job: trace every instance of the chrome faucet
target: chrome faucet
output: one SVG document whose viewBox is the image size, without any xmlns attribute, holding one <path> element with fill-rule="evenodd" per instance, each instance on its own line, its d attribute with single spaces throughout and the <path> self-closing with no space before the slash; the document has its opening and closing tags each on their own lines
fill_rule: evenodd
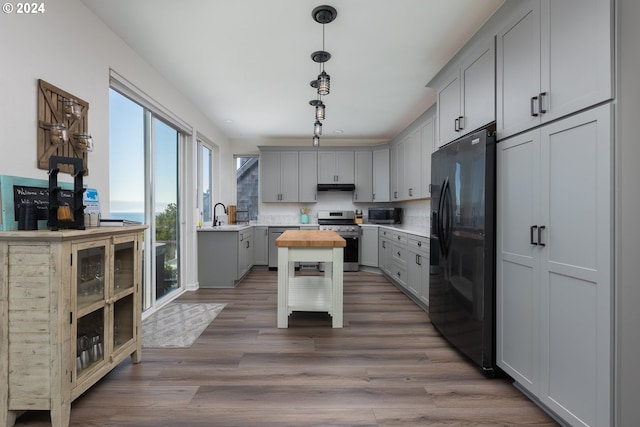
<svg viewBox="0 0 640 427">
<path fill-rule="evenodd" d="M 214 217 L 214 221 L 213 225 L 216 226 L 222 225 L 218 218 L 216 214 L 216 207 L 217 209 L 218 205 L 221 205 L 223 209 L 225 214 L 227 214 L 227 209 L 224 204 L 219 202 L 214 205 L 214 211 L 213 209 Z"/>
</svg>

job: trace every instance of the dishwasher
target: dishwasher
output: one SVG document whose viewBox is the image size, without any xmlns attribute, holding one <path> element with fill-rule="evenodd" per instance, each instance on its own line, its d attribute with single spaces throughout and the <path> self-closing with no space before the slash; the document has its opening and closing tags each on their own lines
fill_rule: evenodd
<svg viewBox="0 0 640 427">
<path fill-rule="evenodd" d="M 283 233 L 287 230 L 299 230 L 301 227 L 289 226 L 278 226 L 276 227 L 268 227 L 268 234 L 269 238 L 268 243 L 268 266 L 269 270 L 277 270 L 278 264 L 278 248 L 276 247 L 275 240 Z"/>
</svg>

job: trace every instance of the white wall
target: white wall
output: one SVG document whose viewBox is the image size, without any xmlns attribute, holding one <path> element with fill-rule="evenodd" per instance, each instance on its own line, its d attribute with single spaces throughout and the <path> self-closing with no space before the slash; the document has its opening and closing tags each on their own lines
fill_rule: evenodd
<svg viewBox="0 0 640 427">
<path fill-rule="evenodd" d="M 89 102 L 89 130 L 95 142 L 95 148 L 88 158 L 90 173 L 83 182 L 99 190 L 103 212 L 108 211 L 109 177 L 109 69 L 112 68 L 191 126 L 198 132 L 219 146 L 221 159 L 232 158 L 230 142 L 175 88 L 112 32 L 78 0 L 56 0 L 45 2 L 46 12 L 39 15 L 0 14 L 0 38 L 2 42 L 0 52 L 0 91 L 2 98 L 0 105 L 0 144 L 2 148 L 0 159 L 0 174 L 48 179 L 47 171 L 37 168 L 37 80 L 42 79 Z M 188 222 L 185 226 L 187 240 L 185 247 L 187 260 L 192 260 L 185 270 L 187 284 L 195 281 L 195 228 Z M 220 173 L 218 199 L 229 204 L 232 198 L 230 187 L 221 183 L 228 183 L 229 177 L 233 176 L 232 163 L 222 161 Z M 195 166 L 186 167 L 190 192 L 182 195 L 188 208 L 194 207 L 195 188 L 194 184 Z M 193 158 L 193 150 L 186 150 Z"/>
</svg>

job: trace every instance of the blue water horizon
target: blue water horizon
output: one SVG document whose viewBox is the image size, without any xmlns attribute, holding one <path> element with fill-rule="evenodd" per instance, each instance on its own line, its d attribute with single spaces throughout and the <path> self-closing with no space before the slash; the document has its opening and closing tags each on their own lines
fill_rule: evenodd
<svg viewBox="0 0 640 427">
<path fill-rule="evenodd" d="M 142 212 L 110 212 L 109 217 L 111 219 L 123 219 L 131 221 L 139 222 L 140 223 L 144 223 L 144 213 Z"/>
</svg>

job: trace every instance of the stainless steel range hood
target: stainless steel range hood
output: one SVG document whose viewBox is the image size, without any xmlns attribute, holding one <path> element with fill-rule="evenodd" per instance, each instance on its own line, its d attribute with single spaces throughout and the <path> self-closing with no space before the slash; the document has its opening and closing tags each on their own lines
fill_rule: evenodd
<svg viewBox="0 0 640 427">
<path fill-rule="evenodd" d="M 343 184 L 338 183 L 334 184 L 318 184 L 317 186 L 317 190 L 320 191 L 354 191 L 355 189 L 355 185 L 353 184 Z"/>
</svg>

